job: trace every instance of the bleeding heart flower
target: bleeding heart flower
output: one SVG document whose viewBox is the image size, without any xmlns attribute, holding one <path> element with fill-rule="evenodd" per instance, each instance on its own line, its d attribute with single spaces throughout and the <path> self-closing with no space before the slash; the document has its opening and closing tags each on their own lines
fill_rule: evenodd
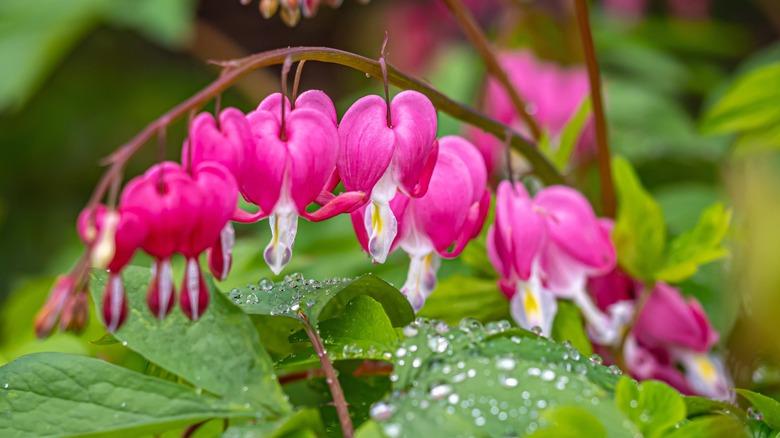
<svg viewBox="0 0 780 438">
<path fill-rule="evenodd" d="M 390 206 L 390 202 L 399 190 L 409 197 L 418 198 L 426 194 L 438 153 L 438 144 L 435 140 L 437 125 L 436 111 L 429 99 L 420 93 L 413 91 L 405 91 L 398 94 L 389 105 L 379 96 L 373 95 L 364 97 L 355 102 L 344 115 L 338 130 L 341 144 L 341 151 L 338 161 L 338 171 L 346 189 L 370 193 L 372 201 L 364 212 L 369 253 L 375 262 L 383 263 L 390 251 L 398 230 L 397 219 Z"/>
<path fill-rule="evenodd" d="M 260 210 L 257 214 L 236 216 L 234 220 L 247 222 L 269 217 L 273 238 L 264 251 L 264 260 L 277 275 L 290 260 L 299 216 L 312 221 L 321 221 L 342 213 L 351 211 L 365 202 L 365 193 L 357 191 L 346 192 L 336 196 L 324 196 L 323 192 L 333 187 L 334 171 L 339 151 L 339 140 L 334 105 L 322 91 L 309 91 L 299 96 L 293 109 L 285 99 L 284 120 L 282 116 L 281 94 L 273 94 L 260 103 L 259 108 L 247 116 L 253 131 L 254 141 L 250 149 L 246 151 L 242 167 L 241 192 L 247 200 L 259 206 Z M 318 210 L 310 213 L 306 211 L 306 206 L 324 197 L 328 202 Z"/>
<path fill-rule="evenodd" d="M 483 161 L 474 146 L 460 137 L 450 136 L 440 139 L 438 159 L 432 174 L 427 192 L 422 197 L 409 199 L 401 220 L 402 229 L 399 244 L 411 259 L 408 275 L 402 290 L 417 311 L 436 286 L 436 273 L 440 265 L 439 257 L 454 258 L 462 252 L 468 242 L 479 234 L 489 207 L 490 195 L 486 187 L 487 176 Z"/>
<path fill-rule="evenodd" d="M 193 168 L 191 174 L 175 163 L 167 162 L 155 165 L 143 175 L 135 178 L 128 183 L 121 196 L 120 207 L 134 209 L 142 213 L 149 231 L 141 247 L 157 259 L 152 269 L 153 278 L 147 297 L 147 303 L 154 314 L 161 320 L 172 310 L 175 297 L 170 260 L 174 253 L 182 253 L 187 259 L 187 267 L 183 283 L 182 310 L 192 320 L 198 319 L 207 306 L 209 296 L 197 262 L 198 255 L 207 249 L 217 240 L 234 211 L 238 196 L 235 178 L 222 164 L 206 161 Z"/>
<path fill-rule="evenodd" d="M 653 290 L 638 318 L 624 350 L 627 365 L 632 374 L 638 378 L 658 378 L 668 382 L 686 394 L 695 394 L 722 400 L 733 400 L 734 394 L 730 377 L 721 359 L 709 351 L 718 340 L 718 335 L 711 325 L 699 303 L 693 299 L 685 300 L 677 289 L 660 282 Z"/>
<path fill-rule="evenodd" d="M 548 296 L 571 299 L 578 305 L 599 339 L 612 341 L 620 336 L 609 316 L 603 314 L 591 301 L 585 288 L 587 277 L 607 272 L 615 266 L 616 255 L 607 230 L 603 229 L 586 199 L 573 189 L 561 186 L 552 186 L 542 190 L 532 199 L 521 184 L 504 181 L 498 186 L 495 223 L 488 232 L 488 256 L 501 278 L 498 284 L 512 301 L 513 316 L 526 330 L 535 327 L 525 325 L 532 321 L 538 322 L 544 336 L 548 336 L 556 310 Z M 515 298 L 516 293 L 522 293 L 522 297 Z"/>
</svg>

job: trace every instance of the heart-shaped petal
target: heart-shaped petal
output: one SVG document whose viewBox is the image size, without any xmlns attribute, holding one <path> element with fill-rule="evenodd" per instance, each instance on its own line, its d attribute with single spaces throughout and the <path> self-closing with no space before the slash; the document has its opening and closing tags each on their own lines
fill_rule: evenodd
<svg viewBox="0 0 780 438">
<path fill-rule="evenodd" d="M 437 130 L 437 115 L 434 106 L 426 96 L 416 91 L 407 90 L 396 95 L 391 104 L 392 130 L 394 134 L 394 155 L 393 159 L 394 175 L 400 186 L 406 193 L 421 196 L 426 193 L 419 191 L 415 192 L 415 187 L 426 183 L 420 181 L 430 154 L 434 152 L 434 143 Z"/>
<path fill-rule="evenodd" d="M 256 110 L 247 116 L 253 132 L 254 140 L 253 148 L 246 151 L 241 170 L 243 177 L 241 181 L 241 192 L 248 201 L 258 205 L 265 214 L 271 212 L 279 199 L 283 183 L 284 175 L 288 166 L 288 155 L 286 143 L 280 139 L 280 128 L 278 120 L 273 113 L 263 110 Z"/>
</svg>

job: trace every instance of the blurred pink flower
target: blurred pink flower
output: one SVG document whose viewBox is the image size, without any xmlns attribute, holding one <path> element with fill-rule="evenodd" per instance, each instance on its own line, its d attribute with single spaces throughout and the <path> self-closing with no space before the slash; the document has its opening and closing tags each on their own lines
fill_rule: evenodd
<svg viewBox="0 0 780 438">
<path fill-rule="evenodd" d="M 556 64 L 537 59 L 531 52 L 524 51 L 502 53 L 499 60 L 502 66 L 508 73 L 511 81 L 527 105 L 527 111 L 535 119 L 542 129 L 550 135 L 554 145 L 569 120 L 577 111 L 589 92 L 587 71 L 580 67 L 563 67 Z M 512 127 L 525 134 L 528 130 L 504 89 L 494 78 L 488 78 L 484 99 L 484 109 L 488 115 L 503 123 Z M 470 134 L 485 159 L 490 173 L 499 169 L 504 157 L 504 146 L 503 141 L 476 128 L 470 128 Z M 578 142 L 575 153 L 581 156 L 590 154 L 594 151 L 595 141 L 592 121 L 588 121 Z"/>
<path fill-rule="evenodd" d="M 592 303 L 585 289 L 587 278 L 608 272 L 615 267 L 615 251 L 608 234 L 602 227 L 587 200 L 576 190 L 562 186 L 551 186 L 530 197 L 522 184 L 503 181 L 498 188 L 496 200 L 496 218 L 488 233 L 488 256 L 501 278 L 498 283 L 512 302 L 512 313 L 517 322 L 527 329 L 537 325 L 545 336 L 549 335 L 557 308 L 554 303 L 556 298 L 572 299 L 583 311 L 591 326 L 603 329 L 603 336 L 614 337 L 607 318 Z"/>
</svg>

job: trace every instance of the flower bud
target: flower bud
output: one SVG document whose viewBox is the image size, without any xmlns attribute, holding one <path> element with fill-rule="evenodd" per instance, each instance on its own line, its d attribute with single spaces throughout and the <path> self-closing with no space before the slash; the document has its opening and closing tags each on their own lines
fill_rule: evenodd
<svg viewBox="0 0 780 438">
<path fill-rule="evenodd" d="M 103 222 L 91 251 L 91 258 L 92 266 L 99 269 L 105 269 L 113 259 L 116 251 L 116 235 L 117 229 L 120 219 L 119 213 L 115 210 L 107 210 L 103 218 Z"/>
<path fill-rule="evenodd" d="M 60 329 L 76 333 L 80 333 L 85 326 L 88 320 L 89 308 L 89 304 L 87 296 L 87 291 L 83 290 L 72 294 L 65 302 L 60 321 Z"/>
<path fill-rule="evenodd" d="M 261 14 L 264 18 L 268 19 L 275 15 L 278 9 L 279 5 L 279 0 L 260 0 L 259 9 Z"/>
<path fill-rule="evenodd" d="M 282 20 L 287 26 L 292 27 L 296 26 L 300 20 L 301 16 L 301 11 L 296 2 L 298 1 L 292 0 L 288 2 L 296 5 L 293 7 L 287 7 L 283 4 L 280 12 L 280 16 Z"/>
<path fill-rule="evenodd" d="M 75 286 L 75 282 L 70 275 L 61 275 L 56 279 L 49 296 L 46 302 L 36 315 L 34 327 L 38 338 L 44 338 L 50 335 L 56 324 L 61 314 L 66 301 L 73 293 Z"/>
</svg>

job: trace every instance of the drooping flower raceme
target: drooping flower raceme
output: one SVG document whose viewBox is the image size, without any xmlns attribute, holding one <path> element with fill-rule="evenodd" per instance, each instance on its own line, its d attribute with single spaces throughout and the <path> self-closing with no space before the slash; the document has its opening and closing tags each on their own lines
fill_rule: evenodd
<svg viewBox="0 0 780 438">
<path fill-rule="evenodd" d="M 545 132 L 551 136 L 554 144 L 568 122 L 575 114 L 589 92 L 588 78 L 586 70 L 580 67 L 567 68 L 537 59 L 533 54 L 527 51 L 503 53 L 498 61 L 508 73 L 512 83 L 528 106 L 527 110 Z M 491 78 L 487 83 L 485 92 L 484 105 L 486 113 L 497 120 L 516 129 L 522 133 L 528 132 L 528 128 L 516 110 L 504 88 L 495 80 Z M 490 174 L 499 169 L 505 155 L 503 141 L 476 128 L 472 128 L 469 134 L 483 155 Z M 587 154 L 595 148 L 595 133 L 592 122 L 588 121 L 575 148 L 578 155 Z"/>
<path fill-rule="evenodd" d="M 119 206 L 139 212 L 147 227 L 147 233 L 141 247 L 156 259 L 153 269 L 153 277 L 147 297 L 147 302 L 152 312 L 162 320 L 172 309 L 175 297 L 171 266 L 171 257 L 178 252 L 186 257 L 186 265 L 180 301 L 182 311 L 192 320 L 198 319 L 206 309 L 209 299 L 208 289 L 200 270 L 198 256 L 212 246 L 233 214 L 237 200 L 238 192 L 235 177 L 222 165 L 215 162 L 204 162 L 187 171 L 176 163 L 164 162 L 150 168 L 145 174 L 130 181 L 123 191 Z"/>
<path fill-rule="evenodd" d="M 540 191 L 534 198 L 530 197 L 522 184 L 504 181 L 498 186 L 495 222 L 488 233 L 488 256 L 500 276 L 499 286 L 511 300 L 512 314 L 516 321 L 527 330 L 537 326 L 545 336 L 549 335 L 557 308 L 556 297 L 573 300 L 582 310 L 584 315 L 600 338 L 614 338 L 618 336 L 609 318 L 595 307 L 587 294 L 585 287 L 588 277 L 607 272 L 616 265 L 615 251 L 608 234 L 602 228 L 587 200 L 578 191 L 562 186 L 551 186 Z"/>
<path fill-rule="evenodd" d="M 389 205 L 398 191 L 412 198 L 418 198 L 426 194 L 438 153 L 438 145 L 435 138 L 437 127 L 436 111 L 428 98 L 416 91 L 405 91 L 398 94 L 389 105 L 377 95 L 366 96 L 355 102 L 343 116 L 339 129 L 341 151 L 338 162 L 339 175 L 346 189 L 370 193 L 371 202 L 364 211 L 364 226 L 368 236 L 367 251 L 375 262 L 384 263 L 398 232 L 398 219 Z"/>
<path fill-rule="evenodd" d="M 439 140 L 438 158 L 426 193 L 418 198 L 410 198 L 400 192 L 388 203 L 388 207 L 398 219 L 398 233 L 389 246 L 390 251 L 399 246 L 410 256 L 410 265 L 407 278 L 402 290 L 416 311 L 420 309 L 436 285 L 436 274 L 441 258 L 453 258 L 460 254 L 468 242 L 479 234 L 489 207 L 490 195 L 486 187 L 487 176 L 483 161 L 474 146 L 463 138 L 450 136 Z M 364 223 L 365 211 L 372 207 L 366 206 L 352 214 L 353 224 L 359 240 L 366 251 L 370 251 L 370 239 Z"/>
<path fill-rule="evenodd" d="M 337 184 L 334 173 L 339 151 L 339 138 L 337 129 L 335 108 L 329 98 L 321 91 L 312 90 L 304 93 L 296 100 L 294 109 L 285 98 L 285 115 L 282 116 L 282 96 L 278 93 L 271 95 L 261 102 L 257 109 L 247 116 L 253 135 L 253 141 L 244 152 L 239 181 L 241 192 L 247 200 L 259 206 L 260 210 L 256 215 L 235 215 L 234 220 L 248 222 L 269 216 L 272 235 L 272 239 L 264 251 L 264 260 L 277 275 L 290 260 L 299 216 L 312 221 L 321 221 L 342 213 L 349 212 L 365 202 L 366 194 L 361 191 L 349 191 L 334 197 L 329 191 Z M 317 211 L 307 212 L 305 207 L 317 200 L 325 204 Z"/>
</svg>

